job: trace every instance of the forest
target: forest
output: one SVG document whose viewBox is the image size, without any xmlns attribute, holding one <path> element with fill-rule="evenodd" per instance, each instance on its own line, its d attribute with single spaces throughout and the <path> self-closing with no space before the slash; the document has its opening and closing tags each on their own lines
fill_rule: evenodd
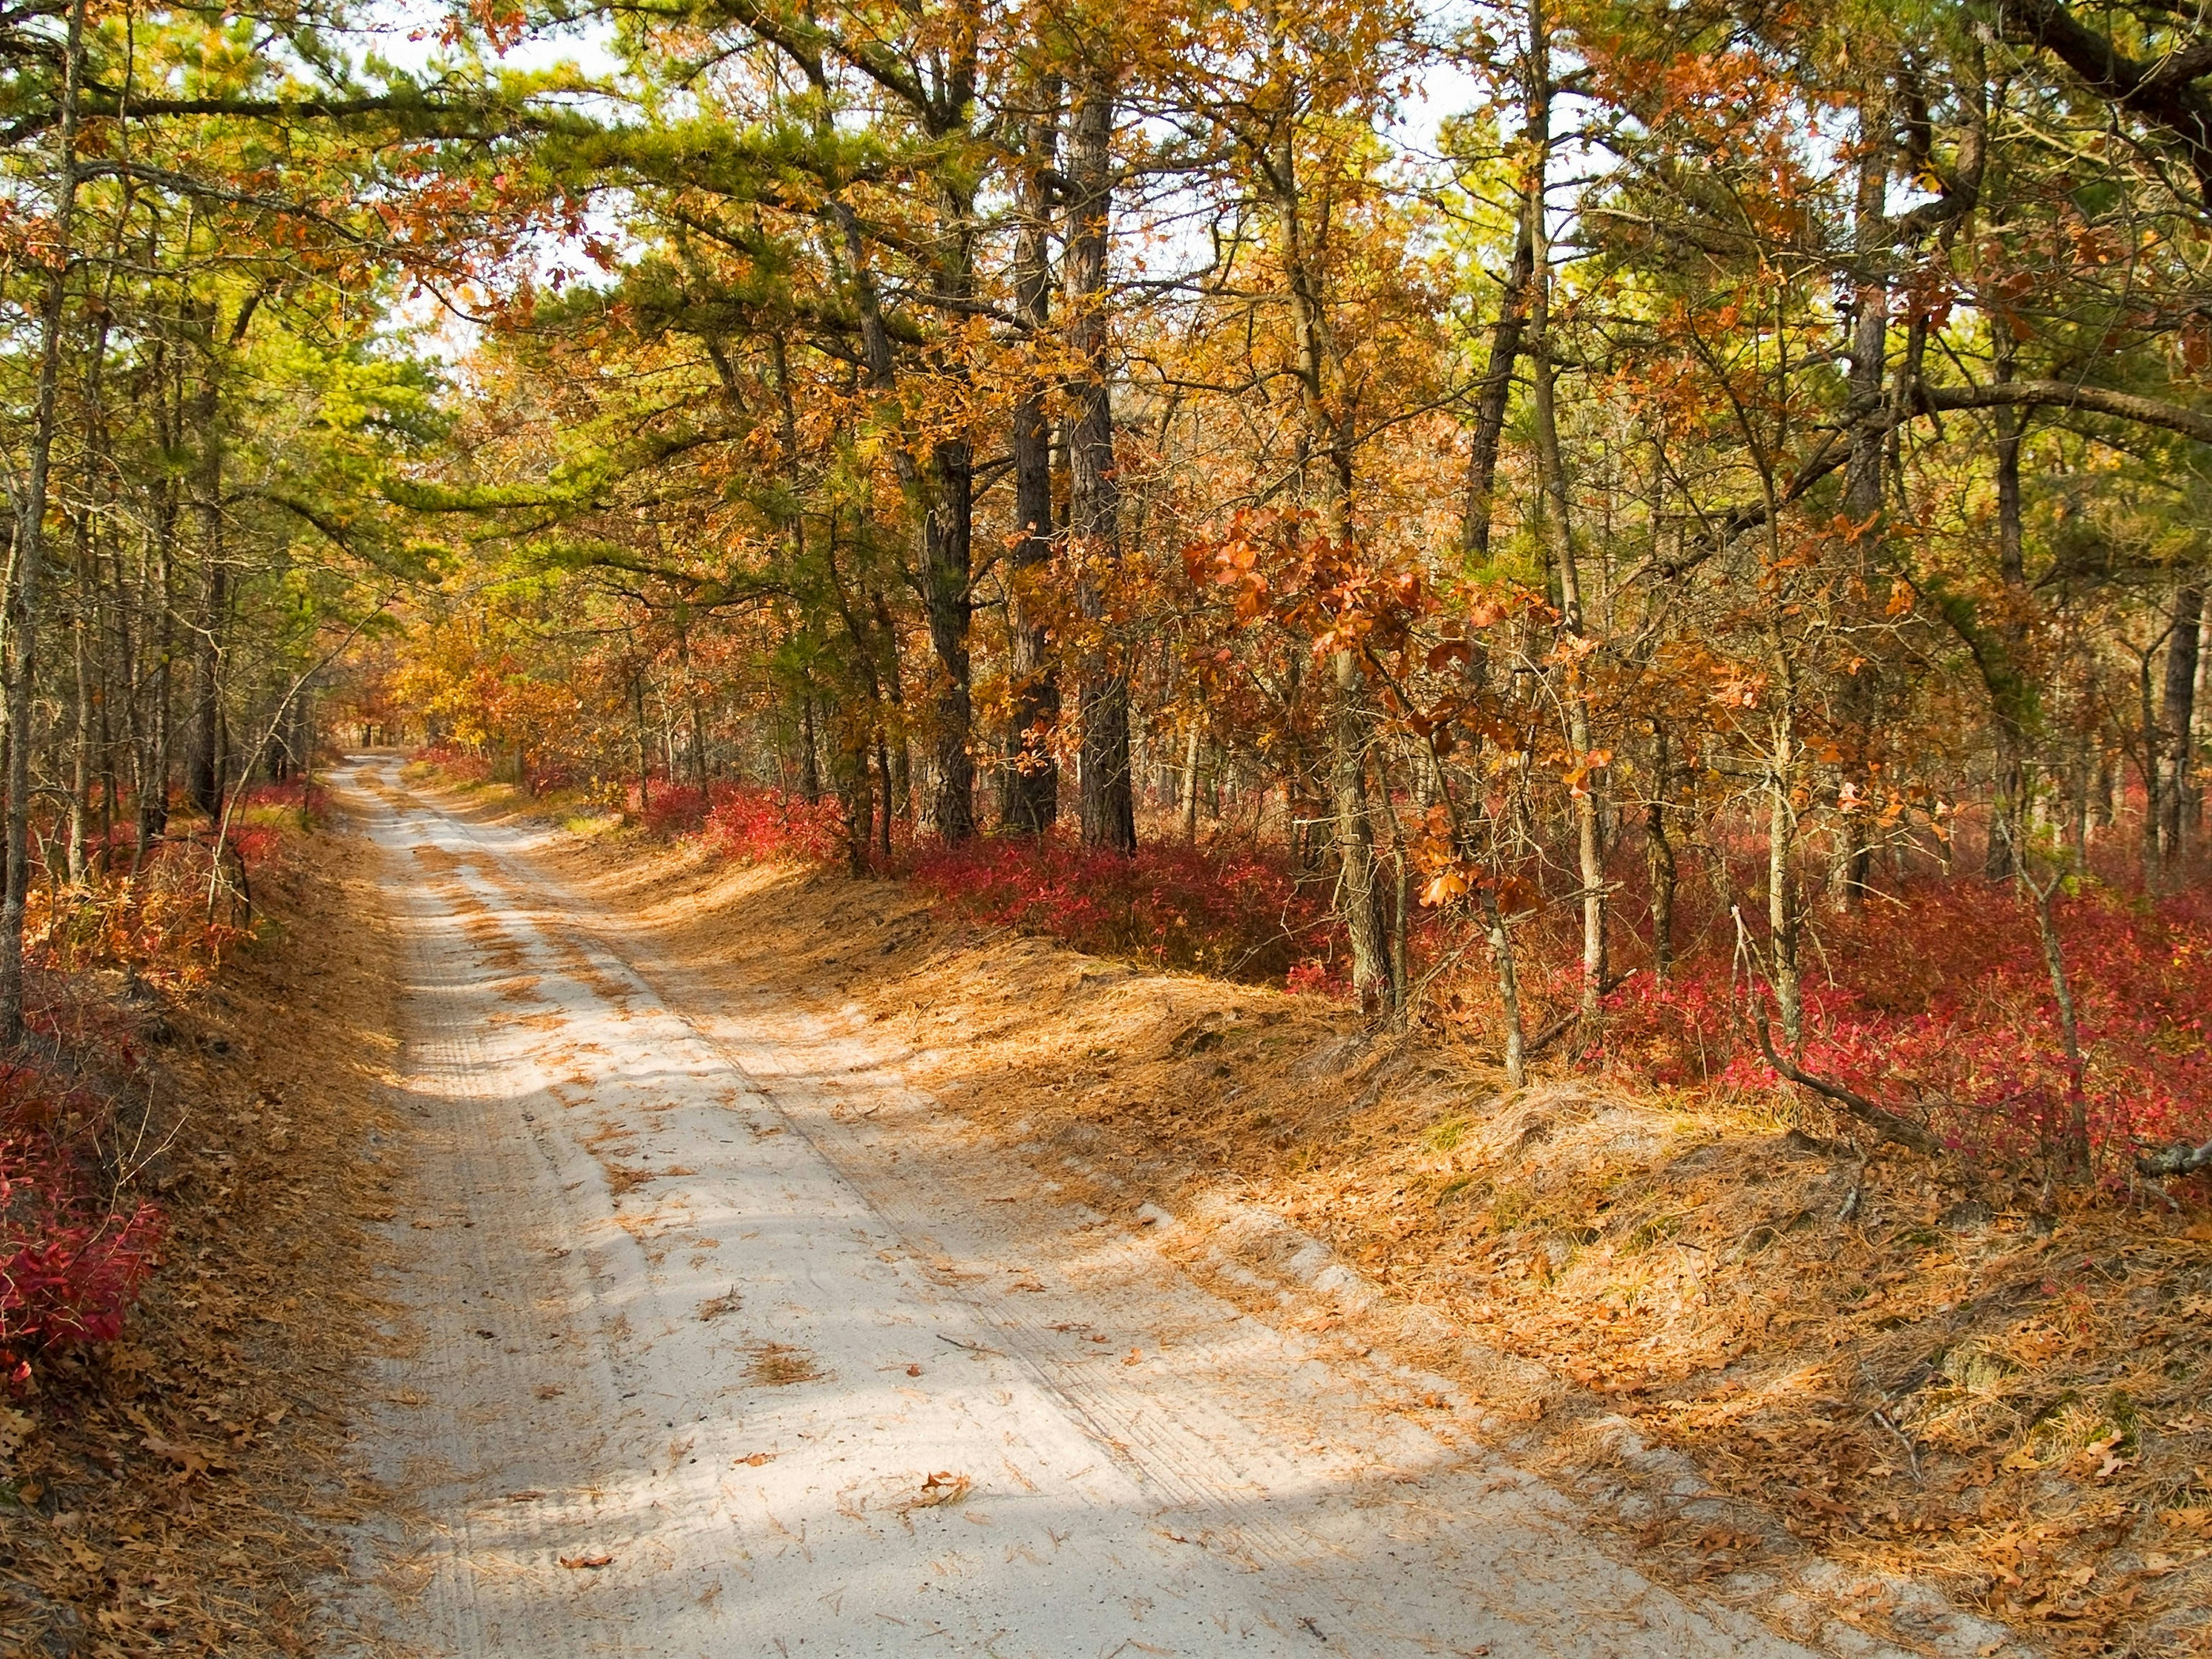
<svg viewBox="0 0 2212 1659">
<path fill-rule="evenodd" d="M 0 1041 L 52 1052 L 88 1018 L 73 987 L 102 968 L 149 985 L 250 929 L 255 848 L 324 746 L 398 743 L 558 805 L 753 857 L 908 877 L 962 915 L 1163 965 L 1339 999 L 1381 1030 L 1424 1030 L 1523 1079 L 1545 1066 L 1674 1094 L 1796 1092 L 1869 1140 L 2015 1171 L 2032 1191 L 2136 1200 L 2212 1164 L 2204 975 L 2212 948 L 2204 825 L 2212 423 L 2212 33 L 2165 0 L 1910 0 L 1816 8 L 1760 0 L 1152 0 L 474 3 L 464 9 L 180 8 L 33 0 L 0 15 L 8 528 Z M 4 1337 L 14 1354 L 108 1318 L 22 1291 Z M 111 1228 L 82 1273 L 125 1287 L 143 1264 Z"/>
<path fill-rule="evenodd" d="M 1143 1553 L 1191 1543 L 1135 1502 L 1109 1516 L 1045 1453 L 1024 1495 L 946 1449 L 873 1439 L 869 1520 L 789 1421 L 947 1388 L 1008 1446 L 1230 1421 L 1277 1496 L 1427 1504 L 1433 1558 L 1315 1547 L 1296 1590 L 1416 1610 L 1391 1584 L 1548 1598 L 1483 1517 L 1536 1501 L 1463 1449 L 1505 1447 L 1597 1519 L 1556 1531 L 1577 1595 L 1632 1558 L 1667 1607 L 1738 1589 L 1768 1626 L 1840 1655 L 2207 1652 L 2212 1430 L 2202 1413 L 2212 1254 L 2212 24 L 2169 0 L 264 0 L 219 8 L 12 0 L 0 36 L 0 1648 L 61 1654 L 303 1653 L 380 1503 L 345 1460 L 460 1423 L 540 1568 L 468 1580 L 553 1651 L 619 1601 L 650 1548 L 752 1539 L 763 1577 L 719 1604 L 702 1576 L 651 1613 L 668 1651 L 767 1651 L 785 1628 L 876 1652 L 906 1603 L 835 1605 L 777 1540 L 788 1514 L 888 1582 L 1064 1501 Z M 1121 1602 L 1060 1565 L 1004 1587 L 1005 1626 L 1114 1649 Z M 1151 1304 L 1098 1291 L 1097 1225 L 1178 1275 Z M 785 1299 L 873 1308 L 912 1352 L 781 1321 Z M 1247 1500 L 1212 1453 L 1186 1460 L 1194 1538 Z M 1600 1617 L 1568 1596 L 1498 1640 L 1571 1651 Z M 1412 1475 L 1327 1462 L 1460 1424 Z M 1229 1328 L 1246 1334 L 1210 1382 L 1157 1329 Z M 588 1486 L 662 1519 L 617 1536 L 569 1498 Z M 771 1217 L 741 1271 L 699 1212 Z M 930 1279 L 938 1222 L 1005 1242 Z M 434 1363 L 395 1357 L 409 1273 Z M 1314 1356 L 1358 1383 L 1298 1416 Z M 1906 1577 L 1962 1620 L 1923 1643 Z"/>
<path fill-rule="evenodd" d="M 2204 300 L 2194 276 L 2212 178 L 2202 38 L 2156 7 L 2082 17 L 2054 4 L 1796 13 L 1790 8 L 1201 8 L 1152 14 L 614 12 L 592 21 L 602 70 L 463 83 L 514 115 L 502 137 L 419 137 L 387 187 L 415 283 L 480 321 L 482 345 L 412 434 L 391 394 L 373 507 L 322 514 L 417 549 L 381 672 L 347 678 L 362 718 L 671 823 L 703 821 L 721 791 L 834 803 L 854 870 L 917 859 L 994 913 L 1070 917 L 1055 872 L 1104 897 L 1091 927 L 1158 956 L 1334 990 L 1381 1019 L 1444 1025 L 1495 1051 L 1513 1079 L 1547 1050 L 1682 1085 L 1781 1066 L 1883 1133 L 1999 1149 L 2075 1177 L 2124 1176 L 2139 1146 L 2203 1135 L 2201 737 Z M 517 16 L 465 36 L 481 64 L 544 21 Z"/>
</svg>

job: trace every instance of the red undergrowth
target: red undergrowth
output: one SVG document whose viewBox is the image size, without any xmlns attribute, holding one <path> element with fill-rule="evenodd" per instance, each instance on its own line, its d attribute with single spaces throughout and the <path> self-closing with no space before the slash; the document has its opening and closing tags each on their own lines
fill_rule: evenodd
<svg viewBox="0 0 2212 1659">
<path fill-rule="evenodd" d="M 950 912 L 969 921 L 1049 936 L 1089 952 L 1137 957 L 1158 965 L 1256 983 L 1284 983 L 1296 975 L 1312 981 L 1327 971 L 1310 959 L 1329 925 L 1325 895 L 1297 883 L 1285 866 L 1255 854 L 1173 846 L 1144 846 L 1133 856 L 1080 848 L 1055 841 L 1004 838 L 923 849 L 913 860 L 912 878 Z"/>
<path fill-rule="evenodd" d="M 1824 920 L 1805 963 L 1806 1066 L 1877 1098 L 1923 1112 L 1947 1143 L 1971 1155 L 2014 1162 L 2045 1152 L 2061 1139 L 2074 1103 L 2059 1013 L 2032 904 L 2007 885 L 1972 878 L 1928 878 L 1900 886 L 1887 902 Z M 2083 1064 L 2081 1106 L 2100 1167 L 2122 1176 L 2135 1149 L 2212 1135 L 2212 1003 L 2203 989 L 2212 962 L 2212 896 L 2200 890 L 2154 897 L 2094 884 L 2055 903 L 2054 918 L 2076 1009 Z M 1765 1089 L 1774 1082 L 1745 1023 L 1748 986 L 1733 953 L 1712 943 L 1690 953 L 1664 981 L 1641 972 L 1610 996 L 1602 1050 L 1591 1057 L 1640 1081 Z"/>
<path fill-rule="evenodd" d="M 2074 1085 L 2033 905 L 2008 884 L 1932 874 L 1902 879 L 1854 912 L 1808 917 L 1803 954 L 1806 1066 L 1925 1119 L 1964 1155 L 2017 1165 L 2051 1152 L 2075 1109 Z M 972 926 L 1005 927 L 1156 966 L 1342 997 L 1344 970 L 1325 884 L 1298 878 L 1283 857 L 1245 848 L 1146 844 L 1132 857 L 1087 850 L 1057 838 L 984 837 L 960 846 L 902 846 L 896 865 L 948 915 Z M 2080 1103 L 2100 1170 L 2118 1181 L 2138 1148 L 2212 1135 L 2212 1002 L 2201 989 L 2212 960 L 2212 896 L 2200 888 L 2157 897 L 2093 881 L 2054 906 L 2084 1054 Z M 1662 977 L 1634 926 L 1647 903 L 1634 872 L 1624 872 L 1615 908 L 1615 960 L 1634 967 L 1607 996 L 1605 1022 L 1578 1061 L 1634 1085 L 1756 1093 L 1781 1086 L 1759 1054 L 1748 1020 L 1754 981 L 1735 950 L 1734 927 L 1702 878 L 1686 869 L 1677 900 L 1675 962 Z M 690 839 L 732 860 L 836 865 L 847 856 L 842 817 L 834 799 L 814 804 L 769 787 L 657 785 L 636 817 L 653 834 Z M 1480 943 L 1424 914 L 1411 944 L 1425 1018 L 1480 1035 L 1498 1018 L 1490 957 Z M 1515 932 L 1531 1030 L 1574 1006 L 1579 976 L 1574 907 L 1554 904 Z"/>
<path fill-rule="evenodd" d="M 33 1361 L 58 1344 L 110 1341 L 120 1334 L 126 1312 L 155 1267 L 162 1217 L 152 1203 L 118 1196 L 96 1152 L 98 1127 L 108 1119 L 106 1103 L 37 1068 L 18 1064 L 0 1071 L 0 1374 L 17 1389 L 32 1380 Z"/>
<path fill-rule="evenodd" d="M 158 1206 L 132 1195 L 113 1103 L 84 1079 L 136 1074 L 129 1019 L 99 997 L 79 994 L 80 975 L 96 969 L 120 969 L 139 985 L 175 995 L 212 978 L 226 951 L 252 933 L 245 888 L 294 835 L 322 813 L 324 792 L 302 778 L 244 790 L 232 804 L 220 855 L 213 824 L 185 820 L 137 857 L 126 821 L 106 843 L 88 848 L 87 879 L 74 885 L 37 871 L 27 915 L 27 963 L 39 992 L 27 1021 L 50 1060 L 0 1065 L 0 1380 L 18 1389 L 31 1381 L 37 1359 L 58 1346 L 112 1341 L 154 1267 L 163 1223 Z M 39 844 L 57 854 L 60 840 L 49 824 Z"/>
</svg>

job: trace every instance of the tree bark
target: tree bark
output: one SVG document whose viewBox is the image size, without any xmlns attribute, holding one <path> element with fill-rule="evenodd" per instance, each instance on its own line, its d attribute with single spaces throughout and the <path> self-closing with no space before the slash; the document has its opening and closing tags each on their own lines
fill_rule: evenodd
<svg viewBox="0 0 2212 1659">
<path fill-rule="evenodd" d="M 1796 760 L 1794 724 L 1787 716 L 1777 721 L 1770 787 L 1767 874 L 1771 977 L 1791 1057 L 1802 1052 L 1804 1036 L 1802 990 L 1798 957 L 1798 919 L 1791 860 L 1795 819 L 1790 789 Z"/>
<path fill-rule="evenodd" d="M 933 821 L 936 836 L 948 843 L 965 842 L 977 833 L 974 809 L 974 761 L 969 745 L 972 726 L 970 634 L 973 606 L 972 574 L 973 471 L 969 444 L 963 438 L 938 442 L 933 447 L 923 527 L 923 588 L 932 643 L 939 670 L 933 710 Z"/>
<path fill-rule="evenodd" d="M 1070 348 L 1085 367 L 1070 392 L 1074 414 L 1070 426 L 1071 538 L 1079 571 L 1079 601 L 1095 636 L 1106 611 L 1099 580 L 1117 572 L 1121 559 L 1119 520 L 1121 489 L 1115 469 L 1109 334 L 1105 303 L 1111 195 L 1111 149 L 1116 89 L 1109 76 L 1095 71 L 1079 86 L 1072 123 L 1066 260 Z M 1136 848 L 1127 678 L 1108 643 L 1096 636 L 1085 651 L 1079 704 L 1081 729 L 1080 817 L 1084 845 L 1129 854 Z"/>
<path fill-rule="evenodd" d="M 1529 137 L 1538 149 L 1522 207 L 1534 259 L 1528 340 L 1534 380 L 1533 406 L 1547 556 L 1553 568 L 1565 630 L 1579 641 L 1588 637 L 1555 403 L 1555 374 L 1550 334 L 1550 242 L 1546 216 L 1552 98 L 1548 28 L 1540 0 L 1530 0 Z M 1599 768 L 1592 764 L 1592 731 L 1586 678 L 1580 658 L 1569 665 L 1565 703 L 1574 766 L 1584 775 L 1572 795 L 1583 926 L 1580 1008 L 1586 1023 L 1598 1018 L 1607 972 L 1607 897 L 1601 836 Z"/>
<path fill-rule="evenodd" d="M 1340 886 L 1337 906 L 1346 922 L 1353 967 L 1353 983 L 1363 1012 L 1371 1017 L 1394 1011 L 1397 1000 L 1395 965 L 1366 782 L 1367 748 L 1374 724 L 1365 697 L 1364 680 L 1351 651 L 1339 651 L 1334 657 L 1336 703 L 1334 717 L 1330 781 Z"/>
<path fill-rule="evenodd" d="M 1667 823 L 1667 803 L 1672 776 L 1670 747 L 1666 726 L 1656 726 L 1653 794 L 1645 807 L 1646 858 L 1650 881 L 1653 972 L 1661 981 L 1669 978 L 1674 960 L 1673 921 L 1678 877 L 1678 863 Z"/>
<path fill-rule="evenodd" d="M 1009 556 L 1008 594 L 1010 663 L 1013 697 L 1001 820 L 1007 830 L 1037 836 L 1051 830 L 1058 814 L 1059 776 L 1051 739 L 1060 711 L 1058 677 L 1051 658 L 1040 586 L 1051 559 L 1054 538 L 1051 436 L 1042 382 L 1033 379 L 1012 410 L 1010 438 L 1014 474 L 1016 538 Z M 1021 223 L 1012 258 L 1016 307 L 1030 331 L 1033 349 L 1042 349 L 1050 320 L 1049 192 L 1045 179 L 1057 161 L 1061 86 L 1057 77 L 1046 77 L 1037 90 L 1040 106 L 1030 117 L 1025 136 L 1026 166 L 1020 183 Z"/>
<path fill-rule="evenodd" d="M 18 508 L 14 616 L 8 633 L 7 803 L 4 888 L 0 888 L 0 1044 L 18 1045 L 26 1033 L 23 934 L 29 875 L 31 726 L 34 705 L 35 647 L 52 447 L 55 434 L 64 315 L 74 257 L 72 234 L 78 183 L 76 143 L 86 0 L 73 0 L 65 35 L 52 261 L 40 298 L 40 353 L 27 474 Z"/>
<path fill-rule="evenodd" d="M 1509 933 L 1494 885 L 1486 882 L 1480 891 L 1486 936 L 1500 996 L 1501 1010 L 1505 1028 L 1503 1060 L 1510 1088 L 1525 1087 L 1527 1038 L 1517 982 L 1517 969 Z"/>
<path fill-rule="evenodd" d="M 800 778 L 800 793 L 808 805 L 818 804 L 822 791 L 816 718 L 816 697 L 810 689 L 802 696 Z"/>
<path fill-rule="evenodd" d="M 1186 846 L 1195 845 L 1200 797 L 1200 764 L 1201 757 L 1203 728 L 1200 720 L 1194 714 L 1187 738 L 1183 772 L 1182 799 L 1182 839 Z"/>
<path fill-rule="evenodd" d="M 1516 367 L 1519 357 L 1535 264 L 1531 221 L 1524 210 L 1518 217 L 1512 263 L 1501 294 L 1499 314 L 1492 326 L 1486 364 L 1477 403 L 1466 478 L 1461 543 L 1462 556 L 1470 565 L 1487 558 L 1493 523 L 1495 478 Z"/>
<path fill-rule="evenodd" d="M 2008 608 L 1998 631 L 2012 664 L 2017 664 L 2025 640 L 2022 613 L 2027 601 L 2021 459 L 2026 418 L 2017 408 L 2002 404 L 1993 410 L 1998 517 L 1999 568 Z M 2027 736 L 2008 699 L 2000 699 L 1996 726 L 1998 772 L 1985 870 L 1990 880 L 2009 879 L 2016 869 L 2016 850 L 2021 842 L 2027 785 Z M 1993 378 L 2002 385 L 2014 380 L 2015 345 L 2008 318 L 2001 313 L 1990 319 L 1996 341 Z"/>
<path fill-rule="evenodd" d="M 2167 776 L 2161 807 L 2160 844 L 2166 868 L 2177 868 L 2186 853 L 2185 833 L 2192 825 L 2191 797 L 2193 792 L 2195 710 L 2200 636 L 2205 609 L 2203 586 L 2192 583 L 2180 589 L 2175 602 L 2174 625 L 2165 665 L 2162 711 L 2163 734 L 2169 744 Z"/>
</svg>

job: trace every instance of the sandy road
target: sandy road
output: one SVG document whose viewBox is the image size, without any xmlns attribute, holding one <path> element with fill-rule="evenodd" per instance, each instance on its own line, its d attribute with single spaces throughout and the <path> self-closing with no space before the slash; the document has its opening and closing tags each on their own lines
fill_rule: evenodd
<svg viewBox="0 0 2212 1659">
<path fill-rule="evenodd" d="M 1573 1507 L 1424 1401 L 1421 1378 L 1332 1360 L 1198 1288 L 1144 1237 L 1060 1198 L 1028 1168 L 981 1151 L 945 1110 L 901 1082 L 890 1042 L 666 961 L 623 918 L 585 913 L 532 859 L 532 832 L 471 823 L 404 787 L 393 762 L 353 763 L 337 781 L 378 844 L 413 945 L 408 1085 L 416 1206 L 393 1224 L 414 1340 L 386 1368 L 363 1450 L 405 1504 L 362 1549 L 383 1565 L 361 1601 L 403 1644 L 447 1655 L 1358 1655 L 1768 1656 L 1805 1652 L 1735 1614 L 1689 1605 L 1604 1554 L 1577 1530 Z"/>
</svg>

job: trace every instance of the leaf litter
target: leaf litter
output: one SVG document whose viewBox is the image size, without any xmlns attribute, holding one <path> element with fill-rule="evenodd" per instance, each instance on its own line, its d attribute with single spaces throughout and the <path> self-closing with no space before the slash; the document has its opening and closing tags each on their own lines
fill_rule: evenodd
<svg viewBox="0 0 2212 1659">
<path fill-rule="evenodd" d="M 168 1212 L 162 1261 L 117 1342 L 50 1364 L 38 1397 L 0 1413 L 0 1651 L 111 1656 L 206 1652 L 239 1659 L 313 1651 L 320 1584 L 343 1577 L 348 1563 L 341 1529 L 379 1496 L 357 1484 L 346 1462 L 347 1427 L 382 1311 L 369 1287 L 383 1248 L 371 1227 L 393 1216 L 393 1109 L 398 941 L 380 910 L 369 861 L 352 836 L 321 832 L 291 837 L 254 883 L 262 936 L 232 952 L 212 984 L 162 1002 L 152 1020 L 93 975 L 76 991 L 146 1026 L 145 1063 L 168 1119 L 150 1127 L 166 1149 L 146 1174 Z"/>
</svg>

